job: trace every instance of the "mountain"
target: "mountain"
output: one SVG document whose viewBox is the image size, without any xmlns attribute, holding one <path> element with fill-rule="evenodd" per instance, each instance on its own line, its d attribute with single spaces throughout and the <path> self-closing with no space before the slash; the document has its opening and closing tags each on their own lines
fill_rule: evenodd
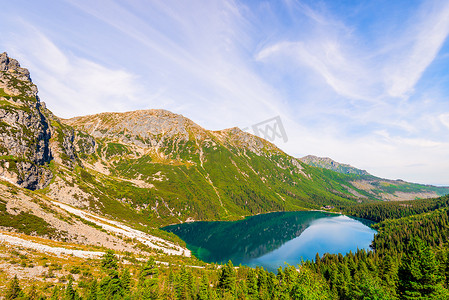
<svg viewBox="0 0 449 300">
<path fill-rule="evenodd" d="M 76 141 L 74 130 L 67 128 L 63 128 L 58 118 L 51 113 L 40 100 L 37 95 L 38 89 L 32 82 L 27 69 L 21 68 L 17 60 L 9 58 L 6 53 L 1 53 L 0 58 L 0 172 L 0 177 L 25 188 L 33 190 L 45 188 L 51 182 L 53 175 L 50 166 L 52 162 L 72 168 L 76 165 L 81 163 L 76 153 L 93 153 L 94 141 L 91 137 L 77 135 Z M 81 149 L 78 145 L 86 146 Z"/>
<path fill-rule="evenodd" d="M 365 170 L 358 169 L 347 164 L 342 164 L 335 161 L 330 158 L 326 157 L 325 158 L 309 155 L 304 157 L 300 158 L 301 161 L 311 166 L 323 168 L 331 170 L 337 172 L 345 174 L 366 175 L 371 175 Z"/>
<path fill-rule="evenodd" d="M 378 200 L 397 200 L 434 197 L 448 193 L 449 189 L 381 179 L 346 165 L 323 159 L 298 159 L 285 153 L 268 141 L 235 128 L 213 131 L 207 130 L 182 115 L 163 110 L 146 110 L 118 113 L 104 113 L 65 120 L 55 117 L 39 99 L 37 87 L 33 83 L 27 70 L 3 53 L 0 57 L 0 173 L 3 189 L 27 194 L 32 190 L 33 199 L 39 198 L 49 210 L 56 206 L 53 216 L 57 218 L 62 204 L 88 213 L 162 236 L 168 235 L 158 230 L 159 226 L 194 220 L 231 220 L 264 212 L 312 209 L 318 209 L 324 205 L 341 205 Z M 33 214 L 34 209 L 21 209 L 6 197 L 1 200 L 5 205 L 5 218 L 20 231 L 16 215 L 22 213 Z M 42 214 L 36 216 L 49 224 L 48 229 L 53 227 Z M 331 166 L 333 171 L 322 167 Z M 10 214 L 17 209 L 17 214 Z"/>
<path fill-rule="evenodd" d="M 43 282 L 46 295 L 58 293 L 57 287 L 50 291 L 56 282 L 67 282 L 72 288 L 72 278 L 78 289 L 83 285 L 106 271 L 98 260 L 109 250 L 115 251 L 122 266 L 126 266 L 120 277 L 130 273 L 141 276 L 141 261 L 151 262 L 152 257 L 161 265 L 205 266 L 203 262 L 197 260 L 179 237 L 159 229 L 163 226 L 196 220 L 232 220 L 267 212 L 319 209 L 323 206 L 330 205 L 353 211 L 381 200 L 397 200 L 433 197 L 449 193 L 449 189 L 378 178 L 349 166 L 328 160 L 317 159 L 308 161 L 292 157 L 267 141 L 236 128 L 213 131 L 207 130 L 182 115 L 163 110 L 146 110 L 118 113 L 104 113 L 65 120 L 55 116 L 38 97 L 38 89 L 31 79 L 29 71 L 4 53 L 0 57 L 0 241 L 1 283 L 19 274 L 19 280 Z M 270 248 L 282 243 L 283 236 L 268 230 L 273 226 L 260 221 L 265 217 L 259 216 L 258 225 L 247 238 L 254 239 L 251 253 L 262 253 L 266 246 L 257 244 L 257 236 L 261 234 L 273 236 Z M 305 228 L 286 224 L 288 237 L 298 233 Z M 411 207 L 401 201 L 396 207 Z M 243 219 L 240 226 L 247 226 L 248 222 Z M 117 273 L 107 271 L 115 279 Z M 106 287 L 103 278 L 98 284 Z"/>
<path fill-rule="evenodd" d="M 392 180 L 380 178 L 372 175 L 365 170 L 358 169 L 348 164 L 343 164 L 335 161 L 327 157 L 324 158 L 311 155 L 300 158 L 300 160 L 308 165 L 333 171 L 344 174 L 353 174 L 358 175 L 356 180 L 351 184 L 359 189 L 369 193 L 376 198 L 380 200 L 395 201 L 403 201 L 426 198 L 430 198 L 444 195 L 448 193 L 449 189 L 445 187 L 440 187 L 406 182 L 402 180 Z"/>
</svg>

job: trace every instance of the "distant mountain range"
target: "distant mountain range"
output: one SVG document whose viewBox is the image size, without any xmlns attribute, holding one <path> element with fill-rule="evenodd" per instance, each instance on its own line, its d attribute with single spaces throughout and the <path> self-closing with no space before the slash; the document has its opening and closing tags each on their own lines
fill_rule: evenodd
<svg viewBox="0 0 449 300">
<path fill-rule="evenodd" d="M 358 169 L 347 164 L 342 164 L 335 161 L 330 158 L 326 157 L 325 158 L 309 155 L 304 157 L 300 158 L 301 161 L 311 166 L 317 167 L 324 168 L 337 172 L 345 174 L 366 175 L 371 175 L 365 170 Z"/>
<path fill-rule="evenodd" d="M 12 220 L 22 212 L 42 220 L 43 227 L 52 218 L 58 218 L 57 212 L 52 212 L 53 200 L 140 228 L 144 226 L 154 227 L 193 220 L 228 220 L 270 211 L 317 209 L 324 205 L 338 205 L 379 200 L 398 200 L 435 197 L 449 193 L 449 188 L 423 185 L 377 178 L 362 170 L 324 158 L 309 156 L 298 159 L 287 154 L 268 141 L 235 128 L 213 131 L 207 130 L 181 115 L 163 110 L 144 110 L 121 113 L 104 113 L 65 120 L 54 116 L 37 95 L 37 88 L 30 79 L 29 72 L 4 53 L 0 57 L 0 180 L 0 187 L 9 193 L 0 193 L 0 204 L 6 207 L 1 218 Z M 32 199 L 37 199 L 50 209 L 33 210 Z M 29 204 L 21 206 L 13 193 L 30 195 L 21 199 Z M 9 226 L 20 230 L 16 223 L 8 221 Z"/>
</svg>

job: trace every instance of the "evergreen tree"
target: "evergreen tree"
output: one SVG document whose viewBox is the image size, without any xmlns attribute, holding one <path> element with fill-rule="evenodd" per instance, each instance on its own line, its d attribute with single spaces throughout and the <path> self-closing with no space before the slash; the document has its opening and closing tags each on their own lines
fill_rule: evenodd
<svg viewBox="0 0 449 300">
<path fill-rule="evenodd" d="M 233 265 L 231 261 L 230 260 L 227 264 L 222 267 L 220 276 L 218 286 L 222 291 L 225 294 L 229 293 L 229 294 L 233 295 L 235 291 L 236 277 L 235 270 Z"/>
<path fill-rule="evenodd" d="M 273 272 L 269 272 L 267 278 L 267 282 L 268 296 L 269 294 L 271 298 L 272 297 L 276 294 L 277 282 L 276 277 Z"/>
<path fill-rule="evenodd" d="M 10 299 L 24 299 L 25 297 L 24 293 L 20 287 L 19 281 L 16 275 L 11 281 L 6 291 L 5 295 L 5 299 L 9 300 Z"/>
<path fill-rule="evenodd" d="M 89 286 L 89 288 L 87 296 L 87 300 L 97 300 L 98 298 L 98 287 L 97 280 L 95 279 L 93 279 Z"/>
<path fill-rule="evenodd" d="M 131 287 L 131 275 L 128 268 L 125 268 L 122 272 L 120 276 L 120 283 L 123 290 L 124 294 L 126 294 L 130 293 Z"/>
<path fill-rule="evenodd" d="M 151 257 L 151 258 L 147 260 L 145 264 L 142 267 L 140 271 L 139 278 L 139 283 L 143 285 L 146 280 L 147 282 L 146 284 L 154 285 L 157 281 L 158 270 L 157 266 L 153 257 Z"/>
<path fill-rule="evenodd" d="M 156 299 L 159 293 L 158 288 L 158 269 L 155 262 L 154 257 L 150 257 L 145 263 L 142 267 L 139 274 L 139 287 L 141 291 L 142 297 L 145 299 Z"/>
<path fill-rule="evenodd" d="M 318 252 L 317 251 L 315 258 L 315 263 L 316 269 L 319 273 L 320 272 L 321 262 L 320 256 Z"/>
<path fill-rule="evenodd" d="M 428 299 L 436 297 L 445 292 L 443 286 L 443 278 L 439 273 L 438 275 L 439 266 L 434 254 L 428 246 L 420 239 L 417 238 L 410 241 L 407 251 L 403 257 L 399 271 L 399 289 L 401 297 L 405 299 Z"/>
<path fill-rule="evenodd" d="M 27 297 L 28 300 L 38 300 L 39 298 L 35 284 L 34 283 L 31 287 Z"/>
<path fill-rule="evenodd" d="M 293 284 L 290 295 L 292 299 L 305 300 L 317 300 L 334 299 L 329 287 L 326 282 L 311 270 L 305 267 L 301 267 L 297 281 Z"/>
<path fill-rule="evenodd" d="M 117 262 L 117 258 L 112 250 L 107 250 L 105 254 L 104 254 L 102 258 L 101 265 L 104 270 L 117 270 L 118 266 Z"/>
<path fill-rule="evenodd" d="M 52 294 L 50 299 L 53 300 L 59 300 L 60 296 L 59 298 L 60 292 L 60 288 L 57 286 L 55 286 L 52 291 Z"/>
<path fill-rule="evenodd" d="M 258 283 L 256 273 L 254 270 L 255 269 L 249 269 L 246 280 L 248 295 L 250 299 L 257 299 L 258 291 Z"/>
<path fill-rule="evenodd" d="M 349 294 L 351 299 L 363 299 L 381 300 L 396 299 L 395 294 L 385 288 L 382 284 L 380 279 L 376 274 L 370 273 L 365 263 L 362 261 L 359 268 L 354 275 Z"/>
<path fill-rule="evenodd" d="M 65 299 L 68 300 L 74 300 L 78 299 L 77 294 L 73 287 L 73 280 L 70 278 L 66 287 L 65 294 Z"/>
<path fill-rule="evenodd" d="M 183 265 L 181 268 L 178 281 L 178 294 L 180 298 L 181 299 L 185 300 L 194 298 L 195 295 L 193 289 L 193 280 L 191 272 Z"/>
<path fill-rule="evenodd" d="M 268 287 L 267 272 L 262 268 L 256 268 L 257 272 L 257 280 L 259 299 L 267 299 L 269 298 L 268 291 Z"/>
<path fill-rule="evenodd" d="M 203 272 L 201 277 L 201 281 L 198 290 L 197 299 L 200 300 L 206 300 L 210 299 L 209 282 L 209 280 L 207 274 Z"/>
<path fill-rule="evenodd" d="M 100 281 L 100 289 L 103 295 L 108 299 L 120 298 L 123 294 L 123 290 L 121 284 L 120 278 L 117 270 L 109 270 L 108 272 L 109 276 L 104 278 Z"/>
</svg>

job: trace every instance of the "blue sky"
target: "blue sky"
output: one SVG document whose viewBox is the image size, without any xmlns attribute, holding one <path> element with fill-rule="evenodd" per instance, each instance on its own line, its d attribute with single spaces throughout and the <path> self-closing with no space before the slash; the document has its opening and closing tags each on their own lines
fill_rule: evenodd
<svg viewBox="0 0 449 300">
<path fill-rule="evenodd" d="M 279 140 L 275 143 L 287 153 L 299 157 L 309 154 L 324 156 L 362 168 L 377 176 L 431 184 L 449 185 L 449 47 L 447 39 L 449 32 L 449 1 L 384 0 L 360 1 L 224 1 L 174 1 L 102 0 L 34 1 L 16 0 L 3 2 L 0 14 L 0 50 L 20 60 L 23 66 L 29 68 L 41 98 L 56 115 L 64 118 L 107 111 L 123 111 L 154 108 L 163 108 L 188 117 L 207 129 L 221 129 L 236 126 L 243 128 L 280 115 L 288 136 L 288 143 Z"/>
</svg>

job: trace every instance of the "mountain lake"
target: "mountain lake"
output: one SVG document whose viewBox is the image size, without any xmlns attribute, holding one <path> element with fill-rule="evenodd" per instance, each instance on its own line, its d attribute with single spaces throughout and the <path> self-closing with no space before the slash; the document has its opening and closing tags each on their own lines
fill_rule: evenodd
<svg viewBox="0 0 449 300">
<path fill-rule="evenodd" d="M 331 253 L 332 254 L 354 252 L 358 249 L 368 249 L 376 231 L 369 227 L 372 222 L 343 215 L 316 211 L 300 211 L 298 212 L 278 212 L 258 215 L 235 221 L 195 222 L 172 225 L 162 228 L 165 231 L 174 233 L 186 242 L 187 246 L 197 258 L 209 263 L 227 263 L 230 259 L 235 266 L 240 264 L 254 267 L 259 266 L 270 271 L 275 271 L 280 266 L 301 264 L 301 260 L 313 260 L 317 254 Z"/>
</svg>

